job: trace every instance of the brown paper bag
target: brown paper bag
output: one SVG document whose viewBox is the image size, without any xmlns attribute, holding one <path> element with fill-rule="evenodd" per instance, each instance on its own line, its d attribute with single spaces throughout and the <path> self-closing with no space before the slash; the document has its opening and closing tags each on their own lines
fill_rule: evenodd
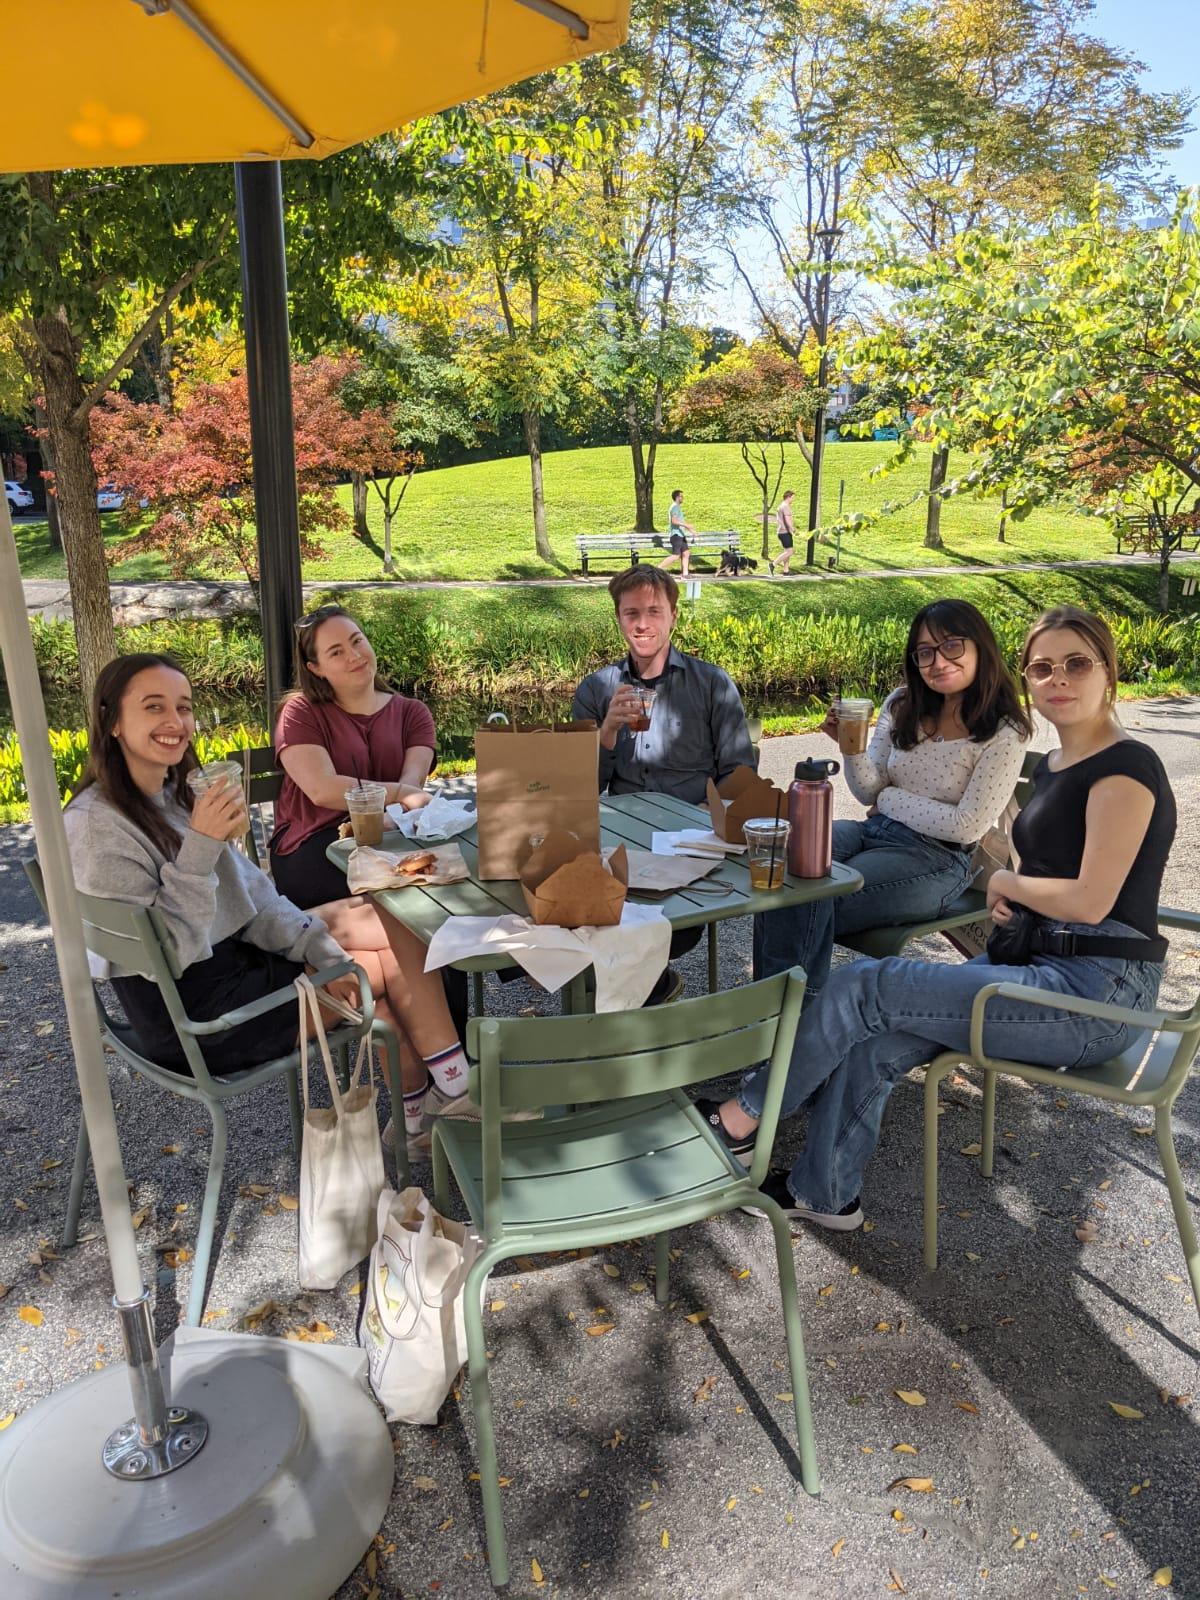
<svg viewBox="0 0 1200 1600">
<path fill-rule="evenodd" d="M 576 833 L 585 849 L 600 851 L 599 794 L 599 732 L 594 721 L 526 727 L 489 724 L 475 733 L 478 859 L 477 874 L 480 879 L 516 879 L 531 849 L 530 836 L 545 836 L 556 828 Z"/>
</svg>

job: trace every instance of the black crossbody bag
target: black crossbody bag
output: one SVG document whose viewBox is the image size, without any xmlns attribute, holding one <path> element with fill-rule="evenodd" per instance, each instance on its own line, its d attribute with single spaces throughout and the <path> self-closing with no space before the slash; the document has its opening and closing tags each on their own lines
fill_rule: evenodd
<svg viewBox="0 0 1200 1600">
<path fill-rule="evenodd" d="M 1035 954 L 1046 954 L 1064 957 L 1091 955 L 1119 959 L 1158 962 L 1164 961 L 1169 947 L 1167 940 L 1162 936 L 1152 939 L 1143 936 L 1089 935 L 1053 928 L 1048 919 L 1020 903 L 1011 903 L 1012 917 L 1006 924 L 995 926 L 987 941 L 986 950 L 990 963 L 997 965 L 1028 965 Z"/>
</svg>

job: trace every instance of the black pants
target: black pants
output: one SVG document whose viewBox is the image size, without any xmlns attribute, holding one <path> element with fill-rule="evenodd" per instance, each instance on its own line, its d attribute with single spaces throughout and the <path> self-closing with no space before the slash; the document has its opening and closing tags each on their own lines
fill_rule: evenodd
<svg viewBox="0 0 1200 1600">
<path fill-rule="evenodd" d="M 338 835 L 338 824 L 333 824 L 308 838 L 296 851 L 284 854 L 271 850 L 272 873 L 278 891 L 302 910 L 349 897 L 346 874 L 327 858 L 326 851 Z M 469 1009 L 467 974 L 445 967 L 442 974 L 448 1008 L 457 1034 L 464 1042 Z"/>
</svg>

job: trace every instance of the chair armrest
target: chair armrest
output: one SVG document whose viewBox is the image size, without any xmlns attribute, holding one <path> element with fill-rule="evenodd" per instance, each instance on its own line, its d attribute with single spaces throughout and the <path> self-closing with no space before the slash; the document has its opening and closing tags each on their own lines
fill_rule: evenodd
<svg viewBox="0 0 1200 1600">
<path fill-rule="evenodd" d="M 196 1036 L 207 1036 L 226 1031 L 288 1004 L 297 1004 L 296 988 L 288 986 L 228 1012 L 217 1018 L 200 1022 L 184 1019 L 179 1025 L 181 1030 Z M 363 1021 L 357 1031 L 362 1035 L 370 1031 L 374 1018 L 374 1003 L 371 989 L 365 973 L 357 964 L 347 960 L 332 964 L 312 974 L 313 987 L 320 988 L 331 981 L 347 975 L 357 976 L 362 1001 Z"/>
<path fill-rule="evenodd" d="M 1157 913 L 1158 921 L 1165 926 L 1189 930 L 1200 934 L 1200 913 L 1159 905 Z"/>
<path fill-rule="evenodd" d="M 1195 1012 L 1144 1011 L 1060 994 L 1030 986 L 1008 983 L 994 983 L 986 986 L 978 992 L 972 1006 L 970 1030 L 970 1048 L 972 1057 L 983 1067 L 991 1064 L 983 1048 L 984 1013 L 988 1001 L 997 996 L 1023 1003 L 1124 1024 L 1148 1030 L 1180 1031 L 1183 1025 L 1196 1022 Z"/>
</svg>

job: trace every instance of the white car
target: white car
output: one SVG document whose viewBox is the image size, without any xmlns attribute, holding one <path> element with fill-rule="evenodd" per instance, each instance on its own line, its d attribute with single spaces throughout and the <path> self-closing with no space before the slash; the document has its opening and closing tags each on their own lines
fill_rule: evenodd
<svg viewBox="0 0 1200 1600">
<path fill-rule="evenodd" d="M 98 487 L 97 498 L 97 508 L 102 511 L 118 511 L 123 508 L 125 496 L 111 484 L 103 484 Z"/>
<path fill-rule="evenodd" d="M 34 496 L 29 490 L 13 481 L 5 480 L 5 493 L 10 514 L 14 515 L 21 511 L 29 510 L 34 504 Z"/>
</svg>

